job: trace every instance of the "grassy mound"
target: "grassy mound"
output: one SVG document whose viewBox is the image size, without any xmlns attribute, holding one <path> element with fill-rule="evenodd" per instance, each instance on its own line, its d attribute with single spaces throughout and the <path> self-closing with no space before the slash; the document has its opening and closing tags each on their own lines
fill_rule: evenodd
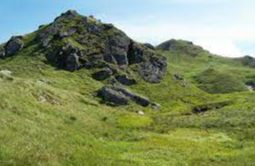
<svg viewBox="0 0 255 166">
<path fill-rule="evenodd" d="M 230 74 L 222 72 L 220 72 L 214 69 L 208 69 L 204 71 L 196 76 L 195 79 L 198 84 L 198 87 L 205 91 L 209 93 L 217 94 L 218 93 L 228 93 L 237 92 L 246 91 L 247 89 L 245 85 L 241 80 L 236 77 Z"/>
<path fill-rule="evenodd" d="M 173 52 L 190 56 L 195 57 L 201 54 L 205 53 L 209 53 L 209 52 L 205 50 L 201 47 L 196 45 L 189 41 L 181 40 L 177 40 L 174 39 L 167 41 L 160 44 L 156 47 L 157 49 L 165 51 L 171 51 Z"/>
</svg>

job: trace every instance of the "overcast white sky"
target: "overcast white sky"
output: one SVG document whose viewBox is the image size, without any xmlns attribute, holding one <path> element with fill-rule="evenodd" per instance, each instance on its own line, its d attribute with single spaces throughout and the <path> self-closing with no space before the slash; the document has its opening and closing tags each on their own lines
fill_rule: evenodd
<svg viewBox="0 0 255 166">
<path fill-rule="evenodd" d="M 124 31 L 130 36 L 136 40 L 142 42 L 149 42 L 153 44 L 158 44 L 166 40 L 173 38 L 190 40 L 214 53 L 226 56 L 232 56 L 255 55 L 255 1 L 251 0 L 95 0 L 91 1 L 79 0 L 46 0 L 42 1 L 34 0 L 10 0 L 1 2 L 0 9 L 0 20 L 1 24 L 0 31 L 0 41 L 4 43 L 11 35 L 22 34 L 34 31 L 41 24 L 47 23 L 52 21 L 54 17 L 69 9 L 77 9 L 81 14 L 88 15 L 92 14 L 107 22 L 111 22 Z"/>
</svg>

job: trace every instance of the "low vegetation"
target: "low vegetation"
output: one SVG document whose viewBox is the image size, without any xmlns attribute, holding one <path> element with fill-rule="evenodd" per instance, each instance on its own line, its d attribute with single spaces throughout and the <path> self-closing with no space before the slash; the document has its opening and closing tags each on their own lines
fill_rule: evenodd
<svg viewBox="0 0 255 166">
<path fill-rule="evenodd" d="M 160 83 L 151 83 L 136 75 L 131 78 L 136 78 L 136 84 L 123 87 L 135 93 L 148 98 L 159 105 L 155 107 L 144 107 L 132 102 L 128 105 L 120 106 L 105 105 L 97 96 L 96 91 L 108 84 L 107 80 L 97 81 L 92 76 L 97 69 L 89 69 L 83 68 L 72 72 L 59 69 L 47 63 L 46 54 L 38 43 L 34 41 L 37 31 L 23 38 L 25 47 L 13 56 L 0 60 L 0 144 L 0 165 L 7 166 L 26 166 L 47 165 L 51 166 L 74 165 L 123 165 L 166 166 L 170 165 L 177 166 L 198 165 L 203 166 L 216 166 L 220 165 L 229 166 L 253 166 L 255 161 L 255 109 L 255 93 L 247 90 L 245 83 L 254 79 L 254 69 L 237 60 L 220 57 L 212 54 L 198 47 L 194 51 L 193 44 L 189 43 L 188 49 L 182 42 L 176 41 L 174 50 L 166 50 L 156 49 L 157 54 L 167 57 L 167 69 Z"/>
</svg>

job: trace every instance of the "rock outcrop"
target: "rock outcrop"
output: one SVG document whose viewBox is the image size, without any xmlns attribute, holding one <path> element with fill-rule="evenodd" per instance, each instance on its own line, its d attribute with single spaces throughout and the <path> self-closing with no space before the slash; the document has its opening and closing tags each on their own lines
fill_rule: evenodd
<svg viewBox="0 0 255 166">
<path fill-rule="evenodd" d="M 100 70 L 101 71 L 95 72 L 92 76 L 93 78 L 99 81 L 105 80 L 106 79 L 112 76 L 113 75 L 113 71 L 109 68 L 104 68 Z"/>
<path fill-rule="evenodd" d="M 129 99 L 126 95 L 119 91 L 113 88 L 109 87 L 104 87 L 98 91 L 98 97 L 99 97 L 105 102 L 109 104 L 117 106 L 126 105 L 128 104 L 130 100 Z"/>
<path fill-rule="evenodd" d="M 145 97 L 143 97 L 132 92 L 122 87 L 118 87 L 106 86 L 104 87 L 98 91 L 98 96 L 106 103 L 116 106 L 126 105 L 133 101 L 134 102 L 144 107 L 150 106 L 156 106 L 157 104 L 152 102 L 148 99 Z"/>
<path fill-rule="evenodd" d="M 117 75 L 115 78 L 117 81 L 123 85 L 131 86 L 132 85 L 136 84 L 137 82 L 135 79 L 131 78 L 130 78 L 126 75 Z"/>
<path fill-rule="evenodd" d="M 74 71 L 84 67 L 89 68 L 102 69 L 110 66 L 117 72 L 113 74 L 119 75 L 119 71 L 126 73 L 126 69 L 133 65 L 133 72 L 137 72 L 144 80 L 153 83 L 159 83 L 166 71 L 167 66 L 166 59 L 156 53 L 150 46 L 146 46 L 135 42 L 131 39 L 123 32 L 115 27 L 111 24 L 105 24 L 91 16 L 89 17 L 82 16 L 74 11 L 68 11 L 60 16 L 52 23 L 47 26 L 41 27 L 37 39 L 46 51 L 48 61 L 53 65 L 59 68 L 71 71 Z M 94 78 L 98 80 L 103 80 L 109 77 L 111 74 L 104 72 L 100 72 L 107 75 L 100 77 L 98 72 Z"/>
<path fill-rule="evenodd" d="M 24 46 L 23 37 L 21 36 L 13 36 L 7 43 L 2 46 L 2 48 L 0 48 L 0 58 L 4 58 L 7 57 L 12 56 L 21 50 Z"/>
<path fill-rule="evenodd" d="M 167 66 L 166 59 L 163 57 L 151 57 L 149 60 L 142 64 L 141 64 L 139 72 L 143 79 L 148 82 L 153 83 L 159 83 L 163 77 L 166 71 Z"/>
<path fill-rule="evenodd" d="M 134 102 L 140 105 L 158 107 L 158 105 L 150 102 L 147 98 L 137 95 L 123 88 L 115 87 L 120 85 L 129 86 L 139 83 L 137 78 L 141 78 L 150 83 L 159 83 L 162 79 L 166 72 L 167 66 L 167 62 L 166 58 L 156 52 L 155 48 L 151 45 L 138 43 L 131 39 L 123 32 L 110 24 L 103 23 L 92 16 L 86 17 L 81 15 L 75 11 L 70 10 L 57 17 L 51 24 L 39 26 L 39 28 L 29 40 L 20 36 L 13 36 L 7 43 L 0 47 L 0 58 L 2 58 L 14 55 L 31 44 L 36 44 L 41 53 L 46 56 L 46 62 L 54 67 L 72 72 L 82 69 L 86 69 L 91 70 L 91 75 L 95 80 L 102 81 L 107 85 L 98 92 L 99 96 L 106 102 L 115 105 L 125 105 L 131 102 Z"/>
<path fill-rule="evenodd" d="M 50 63 L 55 65 L 56 67 L 68 70 L 69 71 L 71 71 L 78 70 L 81 66 L 82 65 L 79 60 L 79 56 L 80 58 L 82 54 L 80 50 L 76 48 L 69 44 L 67 44 L 59 48 L 53 50 L 55 51 L 51 54 L 47 54 L 47 58 Z"/>
</svg>

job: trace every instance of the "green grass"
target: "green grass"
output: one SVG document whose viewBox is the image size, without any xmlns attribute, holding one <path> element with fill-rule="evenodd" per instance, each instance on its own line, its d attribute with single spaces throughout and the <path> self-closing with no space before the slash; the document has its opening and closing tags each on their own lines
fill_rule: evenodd
<svg viewBox="0 0 255 166">
<path fill-rule="evenodd" d="M 243 83 L 239 76 L 235 75 L 231 74 L 233 73 L 228 73 L 220 72 L 214 69 L 210 68 L 198 74 L 195 78 L 196 82 L 198 83 L 198 87 L 205 91 L 209 93 L 226 93 L 237 92 L 246 91 L 248 90 L 244 82 Z"/>
<path fill-rule="evenodd" d="M 198 56 L 188 56 L 186 50 L 183 54 L 181 50 L 162 52 L 168 59 L 169 67 L 166 75 L 160 84 L 148 84 L 138 77 L 138 84 L 130 87 L 132 91 L 148 97 L 162 106 L 159 110 L 141 107 L 134 104 L 122 107 L 112 107 L 101 104 L 99 99 L 95 95 L 95 91 L 104 86 L 103 82 L 94 81 L 91 77 L 93 70 L 84 69 L 74 72 L 59 70 L 45 63 L 45 56 L 33 41 L 34 33 L 25 38 L 28 46 L 17 55 L 0 61 L 0 70 L 8 70 L 12 72 L 11 79 L 0 75 L 0 165 L 7 166 L 42 166 L 100 165 L 105 166 L 109 165 L 166 166 L 170 165 L 177 166 L 201 165 L 208 166 L 228 165 L 233 166 L 254 165 L 255 151 L 255 109 L 255 93 L 249 91 L 210 94 L 200 89 L 195 78 L 208 69 L 208 66 L 217 70 L 216 74 L 221 73 L 231 73 L 231 79 L 238 79 L 238 85 L 254 78 L 254 69 L 244 66 L 237 61 L 220 57 L 215 57 L 207 52 L 200 52 Z M 216 110 L 210 110 L 201 114 L 194 114 L 191 108 L 208 103 L 224 102 L 229 100 L 231 104 Z M 175 80 L 174 74 L 182 75 L 185 80 Z M 205 74 L 202 80 L 209 79 L 211 75 Z M 145 115 L 138 115 L 138 111 L 143 111 Z"/>
</svg>

